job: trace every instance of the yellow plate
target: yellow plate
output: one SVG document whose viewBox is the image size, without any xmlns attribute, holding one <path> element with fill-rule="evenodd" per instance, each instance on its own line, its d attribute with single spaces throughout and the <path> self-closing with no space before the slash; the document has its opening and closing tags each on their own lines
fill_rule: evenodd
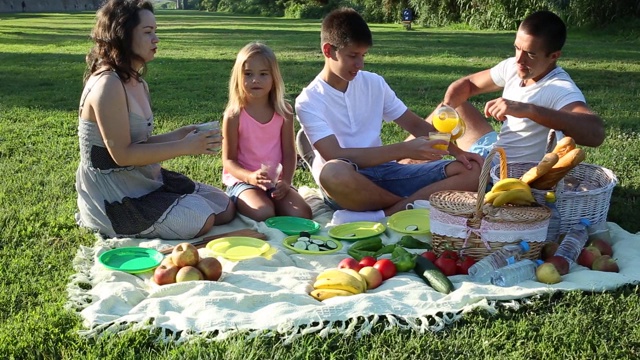
<svg viewBox="0 0 640 360">
<path fill-rule="evenodd" d="M 430 232 L 429 209 L 411 209 L 398 212 L 390 217 L 387 222 L 387 226 L 391 229 L 401 233 L 410 234 L 426 234 Z M 411 226 L 416 226 L 418 230 L 408 230 L 406 229 Z"/>
<path fill-rule="evenodd" d="M 380 223 L 376 222 L 370 222 L 363 221 L 359 222 L 355 222 L 342 224 L 330 229 L 328 232 L 329 236 L 338 239 L 346 241 L 356 241 L 360 239 L 364 239 L 370 237 L 375 236 L 385 231 L 386 227 Z"/>
<path fill-rule="evenodd" d="M 230 260 L 242 260 L 257 257 L 262 255 L 270 249 L 270 245 L 263 240 L 250 237 L 225 237 L 210 241 L 207 245 L 206 248 L 210 250 L 214 255 L 223 257 Z"/>
</svg>

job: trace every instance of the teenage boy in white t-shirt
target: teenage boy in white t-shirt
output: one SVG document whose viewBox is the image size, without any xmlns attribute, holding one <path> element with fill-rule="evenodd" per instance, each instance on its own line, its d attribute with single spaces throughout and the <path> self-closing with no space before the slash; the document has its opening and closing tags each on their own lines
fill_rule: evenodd
<svg viewBox="0 0 640 360">
<path fill-rule="evenodd" d="M 545 155 L 548 135 L 551 129 L 573 138 L 580 145 L 596 147 L 604 141 L 605 134 L 603 120 L 589 108 L 582 93 L 566 72 L 556 64 L 566 39 L 566 26 L 558 16 L 548 11 L 540 11 L 527 16 L 520 25 L 514 41 L 515 57 L 504 60 L 492 68 L 462 78 L 449 85 L 442 102 L 455 108 L 467 124 L 466 134 L 456 141 L 461 148 L 486 156 L 494 145 L 504 148 L 508 161 L 539 161 Z M 467 100 L 474 95 L 501 90 L 503 95 L 486 103 L 483 116 Z M 484 117 L 493 117 L 502 123 L 499 135 L 494 131 Z"/>
<path fill-rule="evenodd" d="M 328 14 L 323 21 L 321 33 L 321 47 L 325 62 L 323 70 L 301 93 L 296 100 L 296 114 L 304 131 L 314 148 L 315 156 L 311 169 L 314 178 L 324 193 L 326 202 L 336 211 L 332 222 L 338 223 L 362 220 L 376 220 L 405 209 L 407 204 L 417 199 L 428 199 L 433 192 L 444 190 L 477 190 L 479 175 L 483 159 L 475 153 L 467 153 L 450 143 L 448 151 L 434 149 L 433 145 L 444 142 L 436 140 L 428 141 L 428 132 L 434 130 L 432 126 L 408 109 L 398 98 L 381 76 L 362 70 L 365 56 L 372 44 L 372 36 L 367 24 L 354 9 L 341 8 Z M 394 121 L 417 138 L 410 141 L 384 146 L 381 139 L 382 121 Z M 420 164 L 406 165 L 395 162 L 406 157 L 426 161 Z M 456 157 L 457 161 L 443 161 L 442 156 L 450 153 Z"/>
</svg>

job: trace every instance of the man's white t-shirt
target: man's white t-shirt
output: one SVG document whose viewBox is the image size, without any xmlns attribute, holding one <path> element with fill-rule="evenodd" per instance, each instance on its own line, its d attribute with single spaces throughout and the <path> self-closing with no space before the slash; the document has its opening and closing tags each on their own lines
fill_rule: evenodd
<svg viewBox="0 0 640 360">
<path fill-rule="evenodd" d="M 358 148 L 375 147 L 383 145 L 380 135 L 382 127 L 383 120 L 388 122 L 398 119 L 407 109 L 406 105 L 400 100 L 382 77 L 376 74 L 365 71 L 359 71 L 355 78 L 349 82 L 347 89 L 344 93 L 335 89 L 318 76 L 306 87 L 302 91 L 295 101 L 296 115 L 304 131 L 312 144 L 328 136 L 335 135 L 341 148 Z M 312 174 L 317 183 L 320 172 L 325 161 L 314 147 L 315 157 L 312 167 Z"/>
<path fill-rule="evenodd" d="M 504 99 L 533 104 L 543 107 L 558 110 L 573 102 L 586 102 L 582 93 L 567 73 L 558 66 L 543 78 L 531 86 L 520 87 L 521 79 L 517 74 L 517 66 L 515 58 L 508 58 L 490 69 L 490 74 L 495 84 L 504 88 L 502 95 Z M 506 152 L 508 161 L 540 161 L 546 153 L 546 147 L 547 139 L 550 129 L 539 124 L 527 118 L 517 118 L 507 114 L 507 119 L 502 124 L 496 145 L 502 147 Z"/>
</svg>

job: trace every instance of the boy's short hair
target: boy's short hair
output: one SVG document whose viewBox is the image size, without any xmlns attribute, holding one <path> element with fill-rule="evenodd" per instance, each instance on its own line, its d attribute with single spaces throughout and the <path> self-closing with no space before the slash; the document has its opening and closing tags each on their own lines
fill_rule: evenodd
<svg viewBox="0 0 640 360">
<path fill-rule="evenodd" d="M 351 8 L 339 8 L 329 13 L 322 21 L 321 36 L 321 44 L 328 43 L 339 49 L 353 44 L 371 46 L 373 45 L 372 34 L 366 22 L 357 11 Z"/>
<path fill-rule="evenodd" d="M 566 40 L 567 32 L 566 27 L 561 18 L 552 12 L 548 11 L 538 11 L 526 17 L 519 26 L 519 30 L 520 30 L 529 35 L 542 39 L 548 55 L 553 52 L 561 50 Z"/>
</svg>

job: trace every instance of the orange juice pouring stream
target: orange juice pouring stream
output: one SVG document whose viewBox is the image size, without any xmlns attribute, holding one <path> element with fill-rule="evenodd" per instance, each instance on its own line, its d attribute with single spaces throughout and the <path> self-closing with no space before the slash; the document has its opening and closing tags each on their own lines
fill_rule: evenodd
<svg viewBox="0 0 640 360">
<path fill-rule="evenodd" d="M 452 107 L 442 104 L 436 111 L 433 117 L 432 121 L 434 128 L 440 132 L 451 133 L 451 141 L 454 141 L 459 138 L 464 134 L 466 127 L 464 121 Z"/>
</svg>

